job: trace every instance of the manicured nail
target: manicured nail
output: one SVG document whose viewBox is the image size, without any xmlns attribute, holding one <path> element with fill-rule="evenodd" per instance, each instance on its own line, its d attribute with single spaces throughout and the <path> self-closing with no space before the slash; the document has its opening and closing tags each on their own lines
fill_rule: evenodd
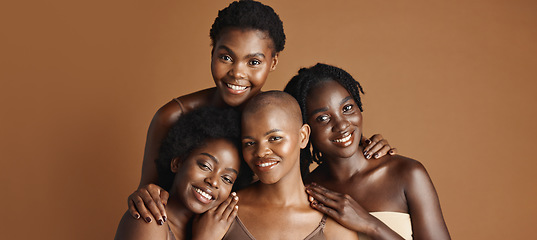
<svg viewBox="0 0 537 240">
<path fill-rule="evenodd" d="M 367 158 L 365 159 L 370 159 L 371 157 L 370 153 L 369 155 L 368 153 L 365 157 Z"/>
<path fill-rule="evenodd" d="M 232 198 L 236 201 L 238 201 L 239 198 L 236 196 L 235 196 Z"/>
<path fill-rule="evenodd" d="M 152 220 L 150 217 L 146 217 L 145 221 L 146 219 L 146 222 L 150 223 Z"/>
<path fill-rule="evenodd" d="M 160 220 L 157 220 L 158 225 L 163 225 L 163 223 L 164 223 L 162 219 L 158 219 Z"/>
<path fill-rule="evenodd" d="M 370 144 L 372 142 L 368 139 L 366 139 L 365 142 L 366 144 Z"/>
<path fill-rule="evenodd" d="M 165 222 L 167 221 L 167 217 L 165 216 L 163 216 L 164 223 Z"/>
<path fill-rule="evenodd" d="M 374 157 L 376 159 L 380 158 L 379 157 L 379 154 L 375 154 Z"/>
<path fill-rule="evenodd" d="M 392 151 L 391 149 L 389 152 L 390 155 L 393 155 L 394 153 L 393 149 Z"/>
<path fill-rule="evenodd" d="M 368 151 L 364 151 L 364 155 L 365 157 L 368 153 Z"/>
<path fill-rule="evenodd" d="M 135 219 L 139 219 L 140 217 L 140 215 L 139 214 L 135 214 L 134 218 L 135 216 Z"/>
<path fill-rule="evenodd" d="M 236 196 L 236 193 L 234 192 L 231 193 L 232 196 Z"/>
<path fill-rule="evenodd" d="M 315 199 L 311 196 L 308 197 L 308 198 L 310 202 L 313 202 L 314 200 Z"/>
</svg>

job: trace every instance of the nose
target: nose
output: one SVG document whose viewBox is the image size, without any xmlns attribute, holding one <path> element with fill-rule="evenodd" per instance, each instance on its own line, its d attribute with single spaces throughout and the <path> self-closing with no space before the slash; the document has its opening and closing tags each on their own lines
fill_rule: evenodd
<svg viewBox="0 0 537 240">
<path fill-rule="evenodd" d="M 210 186 L 216 189 L 220 188 L 219 187 L 219 183 L 217 174 L 212 173 L 207 176 L 204 181 Z"/>
<path fill-rule="evenodd" d="M 240 63 L 234 63 L 233 67 L 231 68 L 230 75 L 232 76 L 236 79 L 242 79 L 246 78 L 246 70 L 244 65 L 239 62 Z"/>
<path fill-rule="evenodd" d="M 267 147 L 266 144 L 259 143 L 257 148 L 256 151 L 256 156 L 260 158 L 262 158 L 268 156 L 271 152 L 270 148 Z"/>
<path fill-rule="evenodd" d="M 334 121 L 333 131 L 336 132 L 341 132 L 347 129 L 350 125 L 350 124 L 349 120 L 344 117 L 340 116 L 338 116 L 337 118 L 336 116 L 336 121 Z"/>
</svg>

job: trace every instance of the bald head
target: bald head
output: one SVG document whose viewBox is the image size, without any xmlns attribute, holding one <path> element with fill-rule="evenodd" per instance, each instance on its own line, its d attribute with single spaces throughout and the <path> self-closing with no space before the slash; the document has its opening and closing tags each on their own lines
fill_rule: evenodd
<svg viewBox="0 0 537 240">
<path fill-rule="evenodd" d="M 300 108 L 295 98 L 288 94 L 282 91 L 268 91 L 259 94 L 252 98 L 245 107 L 243 111 L 243 121 L 246 118 L 262 111 L 271 111 L 277 109 L 280 115 L 282 113 L 288 116 L 281 116 L 281 120 L 286 119 L 294 122 L 301 126 L 303 122 Z"/>
</svg>

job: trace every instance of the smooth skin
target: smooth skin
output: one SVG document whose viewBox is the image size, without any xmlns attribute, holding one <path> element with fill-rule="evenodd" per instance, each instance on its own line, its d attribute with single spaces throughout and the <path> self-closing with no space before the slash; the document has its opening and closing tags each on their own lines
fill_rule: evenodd
<svg viewBox="0 0 537 240">
<path fill-rule="evenodd" d="M 310 129 L 308 125 L 302 123 L 297 103 L 298 114 L 291 114 L 285 109 L 288 102 L 274 99 L 270 105 L 259 106 L 256 111 L 243 113 L 243 155 L 246 162 L 259 178 L 258 182 L 238 192 L 241 201 L 239 203 L 240 208 L 239 217 L 250 233 L 258 240 L 271 239 L 303 239 L 316 229 L 324 215 L 309 207 L 308 197 L 305 190 L 300 171 L 300 149 L 305 147 L 308 141 Z M 324 233 L 327 239 L 358 239 L 357 234 L 349 230 L 332 220 L 327 219 Z"/>
<path fill-rule="evenodd" d="M 183 162 L 178 158 L 173 159 L 171 163 L 171 171 L 176 173 L 170 193 L 169 203 L 166 207 L 170 220 L 163 222 L 158 221 L 148 224 L 130 217 L 128 213 L 125 213 L 119 224 L 115 239 L 170 239 L 170 229 L 176 239 L 186 239 L 190 230 L 190 221 L 195 215 L 199 216 L 193 221 L 204 227 L 192 229 L 193 239 L 221 239 L 238 213 L 238 198 L 235 193 L 230 195 L 233 184 L 237 177 L 240 164 L 239 151 L 234 144 L 224 139 L 211 139 L 205 145 L 193 150 Z M 204 229 L 210 228 L 211 232 Z"/>
<path fill-rule="evenodd" d="M 328 80 L 320 83 L 311 90 L 310 94 L 317 97 L 307 99 L 308 117 L 307 121 L 312 130 L 311 139 L 312 143 L 322 154 L 324 162 L 310 174 L 306 181 L 313 184 L 308 186 L 307 191 L 310 196 L 311 206 L 323 213 L 327 214 L 341 224 L 357 232 L 364 233 L 374 239 L 402 239 L 399 235 L 369 213 L 384 211 L 407 213 L 411 215 L 413 239 L 450 239 L 442 214 L 438 197 L 432 182 L 423 165 L 415 160 L 401 156 L 384 156 L 375 161 L 368 161 L 362 153 L 363 149 L 359 144 L 359 140 L 362 134 L 362 115 L 355 101 L 346 89 L 334 80 Z"/>
<path fill-rule="evenodd" d="M 277 68 L 279 53 L 274 52 L 274 44 L 271 38 L 264 31 L 229 28 L 223 32 L 213 47 L 211 54 L 211 70 L 216 87 L 203 90 L 179 97 L 182 107 L 174 99 L 161 107 L 153 117 L 147 135 L 142 168 L 142 177 L 138 189 L 128 197 L 129 212 L 136 219 L 141 218 L 150 223 L 154 218 L 158 221 L 166 221 L 167 215 L 164 207 L 168 200 L 168 193 L 155 184 L 158 178 L 155 161 L 161 144 L 171 126 L 185 113 L 204 106 L 229 107 L 236 107 L 240 109 L 251 98 L 261 92 L 263 86 L 269 73 Z M 395 154 L 397 149 L 391 149 L 387 142 L 382 136 L 377 134 L 368 139 L 365 156 L 378 158 L 387 154 Z"/>
</svg>

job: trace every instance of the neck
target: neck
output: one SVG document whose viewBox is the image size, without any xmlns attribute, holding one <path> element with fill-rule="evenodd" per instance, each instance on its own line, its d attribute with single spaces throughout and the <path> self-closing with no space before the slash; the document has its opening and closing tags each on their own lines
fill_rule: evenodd
<svg viewBox="0 0 537 240">
<path fill-rule="evenodd" d="M 183 202 L 179 200 L 177 195 L 173 189 L 170 195 L 166 210 L 168 218 L 168 223 L 174 234 L 177 239 L 186 239 L 186 236 L 189 231 L 189 222 L 194 215 L 194 213 L 184 206 Z"/>
<path fill-rule="evenodd" d="M 341 158 L 329 156 L 323 156 L 323 164 L 319 167 L 323 167 L 325 171 L 328 171 L 330 177 L 334 180 L 340 182 L 344 182 L 348 180 L 353 176 L 358 173 L 362 171 L 366 168 L 368 164 L 368 160 L 362 155 L 363 147 L 360 146 L 357 152 L 356 152 L 351 156 L 347 158 Z"/>
<path fill-rule="evenodd" d="M 285 176 L 277 182 L 273 184 L 265 184 L 261 182 L 257 182 L 255 188 L 257 190 L 256 193 L 259 197 L 260 201 L 270 205 L 281 206 L 293 206 L 305 204 L 309 204 L 307 199 L 307 195 L 305 191 L 305 187 L 302 180 L 299 167 L 295 167 Z"/>
</svg>

